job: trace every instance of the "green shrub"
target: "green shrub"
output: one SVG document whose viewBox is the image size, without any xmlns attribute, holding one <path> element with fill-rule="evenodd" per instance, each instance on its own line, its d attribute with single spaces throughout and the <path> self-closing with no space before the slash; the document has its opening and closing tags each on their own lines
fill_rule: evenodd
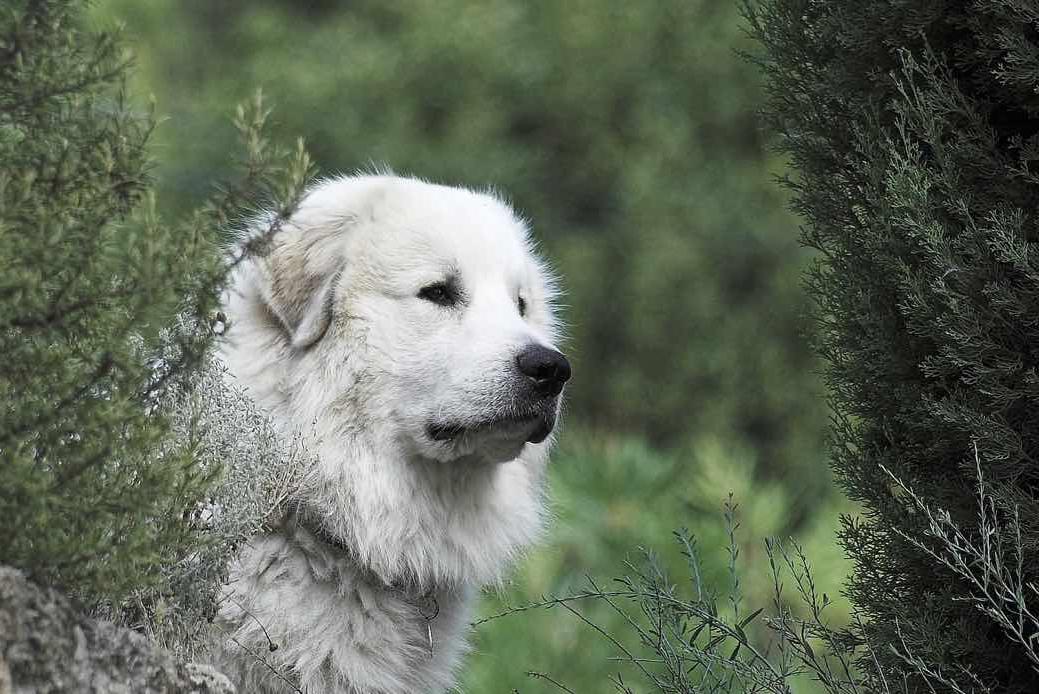
<svg viewBox="0 0 1039 694">
<path fill-rule="evenodd" d="M 239 125 L 249 143 L 245 178 L 181 224 L 162 223 L 154 211 L 148 142 L 153 120 L 129 107 L 122 91 L 129 63 L 115 35 L 82 30 L 81 3 L 67 0 L 18 1 L 0 7 L 0 351 L 0 518 L 0 562 L 18 567 L 40 582 L 56 584 L 93 603 L 117 603 L 130 593 L 162 584 L 165 566 L 195 551 L 203 540 L 194 513 L 221 473 L 218 467 L 201 465 L 191 445 L 172 445 L 169 435 L 169 390 L 184 389 L 210 349 L 213 337 L 209 324 L 227 268 L 215 244 L 215 230 L 234 221 L 269 193 L 290 202 L 310 169 L 303 155 L 284 165 L 260 137 L 263 107 L 240 113 Z"/>
<path fill-rule="evenodd" d="M 603 686 L 608 679 L 615 691 L 626 693 L 652 691 L 664 694 L 783 694 L 819 692 L 830 694 L 911 694 L 922 682 L 930 692 L 946 689 L 960 694 L 1001 691 L 975 673 L 970 665 L 931 661 L 912 644 L 913 625 L 895 620 L 895 641 L 881 642 L 860 608 L 847 615 L 843 597 L 833 597 L 834 571 L 810 564 L 809 556 L 826 557 L 823 546 L 833 529 L 824 523 L 808 548 L 794 538 L 768 538 L 755 562 L 752 545 L 740 545 L 737 534 L 741 515 L 731 493 L 724 505 L 724 528 L 702 523 L 699 538 L 683 530 L 676 532 L 674 549 L 660 553 L 642 549 L 638 560 L 624 562 L 624 574 L 607 582 L 587 577 L 583 587 L 502 604 L 476 623 L 481 631 L 498 624 L 494 642 L 503 642 L 510 632 L 501 627 L 505 617 L 523 615 L 528 626 L 540 612 L 557 613 L 551 637 L 526 648 L 512 642 L 496 651 L 498 671 L 484 682 L 508 683 L 517 654 L 524 654 L 527 675 L 553 690 L 576 691 L 568 686 Z M 1031 603 L 1036 591 L 1025 575 L 1020 516 L 1002 512 L 982 472 L 980 455 L 975 451 L 976 511 L 971 529 L 958 525 L 948 511 L 928 504 L 900 480 L 888 475 L 909 509 L 922 520 L 918 536 L 895 530 L 904 540 L 970 588 L 963 599 L 1001 629 L 1008 647 L 1018 648 L 1033 669 L 1039 666 L 1039 616 Z M 564 652 L 569 633 L 582 629 L 596 639 L 580 641 L 578 664 Z M 759 516 L 762 500 L 753 492 Z M 724 571 L 719 560 L 725 546 Z M 528 669 L 533 663 L 550 667 Z"/>
<path fill-rule="evenodd" d="M 848 594 L 866 622 L 861 637 L 874 646 L 859 664 L 907 691 L 1035 692 L 1039 687 L 1039 669 L 1034 654 L 1039 571 L 1039 467 L 1039 379 L 1036 372 L 1039 304 L 1039 93 L 1039 48 L 1036 3 L 998 0 L 965 3 L 943 2 L 768 0 L 748 9 L 770 85 L 767 113 L 796 169 L 788 183 L 805 222 L 804 241 L 821 255 L 808 280 L 821 326 L 820 341 L 835 413 L 832 453 L 838 483 L 865 508 L 861 520 L 846 519 L 840 536 L 855 565 Z M 989 489 L 986 513 L 979 515 L 975 490 L 979 468 Z M 955 550 L 956 545 L 1005 548 L 1006 564 L 995 563 L 992 553 Z M 961 534 L 942 537 L 943 522 Z M 1001 596 L 994 576 L 1011 589 Z M 989 588 L 1004 605 L 994 610 Z M 922 512 L 925 506 L 943 510 L 943 515 Z"/>
<path fill-rule="evenodd" d="M 146 146 L 151 121 L 127 108 L 121 89 L 127 62 L 113 36 L 81 32 L 74 2 L 8 3 L 0 12 L 0 197 L 0 352 L 0 391 L 4 394 L 0 441 L 0 510 L 6 529 L 0 536 L 0 560 L 27 570 L 35 578 L 88 594 L 117 596 L 153 578 L 163 550 L 191 542 L 191 528 L 180 519 L 180 512 L 203 495 L 209 480 L 197 473 L 189 458 L 173 453 L 158 462 L 150 457 L 164 433 L 162 421 L 147 414 L 147 401 L 161 378 L 145 360 L 159 346 L 158 328 L 169 321 L 185 293 L 185 269 L 197 264 L 206 269 L 213 255 L 208 244 L 145 219 L 130 220 L 131 211 L 146 205 L 150 187 Z"/>
<path fill-rule="evenodd" d="M 549 533 L 504 591 L 483 601 L 463 684 L 466 691 L 556 692 L 557 688 L 545 679 L 531 680 L 527 672 L 541 673 L 577 692 L 615 691 L 609 680 L 618 676 L 638 691 L 658 691 L 607 637 L 567 611 L 560 600 L 580 596 L 571 606 L 638 657 L 653 661 L 660 658 L 622 614 L 595 596 L 590 579 L 603 591 L 627 591 L 617 602 L 641 627 L 648 628 L 638 601 L 642 591 L 640 573 L 671 586 L 676 597 L 700 601 L 686 608 L 669 601 L 679 612 L 717 603 L 719 620 L 731 621 L 731 547 L 736 547 L 720 517 L 729 489 L 743 502 L 733 518 L 735 539 L 740 543 L 735 568 L 740 579 L 740 620 L 761 606 L 773 608 L 774 588 L 766 547 L 754 539 L 784 534 L 793 497 L 780 482 L 763 482 L 754 469 L 759 463 L 749 450 L 734 449 L 721 440 L 707 440 L 683 454 L 658 452 L 641 440 L 625 437 L 606 438 L 569 427 L 550 468 L 554 516 Z M 811 518 L 788 542 L 796 542 L 813 562 L 812 576 L 833 598 L 826 612 L 829 625 L 836 629 L 848 624 L 848 603 L 836 592 L 850 565 L 832 539 L 838 513 L 851 507 L 831 498 L 813 508 Z M 677 524 L 685 524 L 695 533 L 696 571 L 691 573 L 685 546 L 673 541 L 672 532 Z M 744 630 L 763 653 L 775 638 L 761 616 Z M 792 584 L 787 587 L 783 604 L 792 619 L 811 618 Z M 804 688 L 811 677 L 787 673 L 800 694 L 818 690 Z M 736 644 L 728 640 L 713 649 L 727 656 Z M 636 589 L 610 579 L 624 573 Z M 483 620 L 520 609 L 513 617 Z M 653 566 L 644 561 L 646 553 L 653 554 Z M 534 604 L 551 609 L 521 609 Z"/>
</svg>

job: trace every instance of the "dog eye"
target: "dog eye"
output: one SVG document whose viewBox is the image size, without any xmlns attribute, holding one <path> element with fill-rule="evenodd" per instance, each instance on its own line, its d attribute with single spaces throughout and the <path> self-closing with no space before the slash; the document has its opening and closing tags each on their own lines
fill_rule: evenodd
<svg viewBox="0 0 1039 694">
<path fill-rule="evenodd" d="M 525 299 L 520 295 L 517 299 L 517 305 L 520 317 L 525 317 L 527 310 L 527 304 Z"/>
<path fill-rule="evenodd" d="M 418 293 L 418 297 L 436 304 L 443 306 L 454 306 L 457 302 L 457 292 L 449 282 L 438 282 L 422 288 Z"/>
</svg>

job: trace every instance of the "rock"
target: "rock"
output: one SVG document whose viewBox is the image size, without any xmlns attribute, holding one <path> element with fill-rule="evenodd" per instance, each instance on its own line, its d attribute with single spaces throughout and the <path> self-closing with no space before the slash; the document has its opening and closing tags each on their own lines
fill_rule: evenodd
<svg viewBox="0 0 1039 694">
<path fill-rule="evenodd" d="M 226 677 L 208 666 L 182 662 L 170 653 L 152 644 L 144 635 L 108 622 L 91 619 L 78 612 L 68 599 L 55 590 L 36 587 L 17 570 L 0 566 L 0 694 L 54 694 L 72 692 L 117 694 L 233 694 L 235 690 Z"/>
</svg>

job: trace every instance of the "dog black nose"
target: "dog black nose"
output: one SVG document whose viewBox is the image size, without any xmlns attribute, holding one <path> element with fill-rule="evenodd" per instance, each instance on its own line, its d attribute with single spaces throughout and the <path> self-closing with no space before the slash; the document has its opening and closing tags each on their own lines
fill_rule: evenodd
<svg viewBox="0 0 1039 694">
<path fill-rule="evenodd" d="M 560 393 L 564 385 L 571 378 L 571 367 L 569 362 L 563 354 L 555 350 L 540 345 L 532 344 L 523 349 L 519 354 L 516 359 L 519 370 L 533 381 L 533 385 L 539 394 L 547 396 L 554 396 Z"/>
</svg>

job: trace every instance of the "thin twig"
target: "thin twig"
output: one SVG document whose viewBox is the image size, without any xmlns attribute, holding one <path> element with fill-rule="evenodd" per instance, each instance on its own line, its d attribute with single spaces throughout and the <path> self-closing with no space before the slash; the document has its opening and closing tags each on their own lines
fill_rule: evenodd
<svg viewBox="0 0 1039 694">
<path fill-rule="evenodd" d="M 557 688 L 569 694 L 575 694 L 575 692 L 546 674 L 534 671 L 529 671 L 525 674 L 532 678 L 545 680 Z"/>
</svg>

